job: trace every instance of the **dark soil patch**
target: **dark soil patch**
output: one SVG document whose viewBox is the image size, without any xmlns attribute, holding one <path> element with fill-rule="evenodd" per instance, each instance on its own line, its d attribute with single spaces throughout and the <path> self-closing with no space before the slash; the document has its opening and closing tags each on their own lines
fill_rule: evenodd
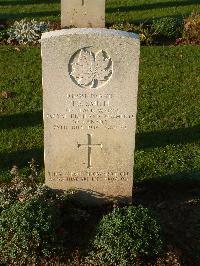
<svg viewBox="0 0 200 266">
<path fill-rule="evenodd" d="M 134 199 L 134 204 L 139 204 L 151 208 L 158 217 L 161 223 L 163 229 L 164 239 L 166 243 L 166 253 L 163 258 L 159 258 L 155 265 L 179 265 L 198 266 L 200 261 L 200 181 L 188 180 L 178 180 L 180 181 L 165 180 L 161 181 L 159 179 L 141 183 L 136 187 Z M 161 263 L 169 261 L 172 264 L 163 264 Z M 174 264 L 175 262 L 180 264 Z"/>
</svg>

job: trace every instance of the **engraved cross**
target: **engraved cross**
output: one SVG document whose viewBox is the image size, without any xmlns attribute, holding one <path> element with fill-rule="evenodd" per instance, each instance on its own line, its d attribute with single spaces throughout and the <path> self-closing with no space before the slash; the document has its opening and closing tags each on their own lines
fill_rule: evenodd
<svg viewBox="0 0 200 266">
<path fill-rule="evenodd" d="M 88 148 L 88 163 L 87 168 L 91 168 L 92 156 L 91 158 L 92 152 L 92 147 L 95 146 L 100 146 L 101 150 L 103 147 L 103 145 L 101 144 L 92 144 L 92 136 L 91 134 L 87 134 L 88 139 L 88 143 L 86 144 L 79 144 L 79 143 L 77 144 L 79 149 L 81 146 L 87 146 Z"/>
</svg>

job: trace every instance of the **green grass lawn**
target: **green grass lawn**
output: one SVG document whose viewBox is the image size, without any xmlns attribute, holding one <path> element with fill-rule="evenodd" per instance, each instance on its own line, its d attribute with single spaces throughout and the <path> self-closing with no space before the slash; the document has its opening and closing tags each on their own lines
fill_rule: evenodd
<svg viewBox="0 0 200 266">
<path fill-rule="evenodd" d="M 135 181 L 139 181 L 157 177 L 165 178 L 167 176 L 171 176 L 175 178 L 181 175 L 185 177 L 197 177 L 200 170 L 200 89 L 199 60 L 200 46 L 180 46 L 178 47 L 142 47 L 140 65 L 139 95 L 137 127 L 135 169 Z M 7 175 L 8 171 L 15 163 L 24 170 L 33 156 L 36 159 L 43 170 L 43 133 L 42 110 L 41 67 L 40 49 L 36 47 L 19 47 L 20 51 L 15 47 L 9 46 L 0 46 L 0 91 L 13 91 L 13 97 L 6 99 L 0 97 L 0 167 L 3 180 Z"/>
<path fill-rule="evenodd" d="M 41 165 L 42 161 L 42 143 L 43 139 L 42 116 L 42 99 L 41 76 L 41 71 L 40 50 L 37 48 L 22 48 L 20 52 L 11 47 L 8 46 L 0 48 L 1 52 L 0 66 L 1 86 L 0 91 L 14 91 L 13 98 L 5 99 L 0 99 L 0 109 L 1 113 L 0 124 L 0 134 L 1 138 L 0 143 L 0 169 L 6 171 L 13 163 L 19 165 L 27 165 L 27 159 L 34 157 Z M 8 64 L 8 59 L 11 62 Z"/>
<path fill-rule="evenodd" d="M 199 0 L 139 0 L 108 0 L 106 3 L 106 23 L 112 23 L 141 21 L 145 21 L 153 18 L 167 16 L 178 16 L 187 15 L 194 11 L 200 10 L 200 5 Z M 18 20 L 22 18 L 33 18 L 39 20 L 43 20 L 60 21 L 60 1 L 56 0 L 0 0 L 0 21 L 8 21 Z"/>
<path fill-rule="evenodd" d="M 199 237 L 200 167 L 200 65 L 199 57 L 200 46 L 186 46 L 161 46 L 141 47 L 138 106 L 137 127 L 134 176 L 136 187 L 134 191 L 134 204 L 142 204 L 153 209 L 161 221 L 166 242 L 166 252 L 169 245 L 174 249 L 172 253 L 176 255 L 176 248 L 183 253 L 179 256 L 187 262 L 180 265 L 199 265 L 200 257 Z M 22 46 L 0 45 L 0 183 L 10 178 L 9 172 L 13 165 L 17 165 L 22 173 L 27 172 L 29 163 L 33 157 L 38 163 L 41 180 L 44 182 L 42 99 L 42 84 L 40 47 Z M 109 0 L 106 5 L 106 23 L 146 21 L 156 17 L 173 16 L 184 16 L 194 11 L 200 11 L 200 0 Z M 60 21 L 60 1 L 54 0 L 0 0 L 0 23 L 5 22 L 10 23 L 14 20 L 18 20 L 22 18 L 33 18 L 40 20 Z M 3 92 L 12 92 L 11 97 L 1 97 Z M 80 237 L 84 238 L 80 232 Z"/>
</svg>

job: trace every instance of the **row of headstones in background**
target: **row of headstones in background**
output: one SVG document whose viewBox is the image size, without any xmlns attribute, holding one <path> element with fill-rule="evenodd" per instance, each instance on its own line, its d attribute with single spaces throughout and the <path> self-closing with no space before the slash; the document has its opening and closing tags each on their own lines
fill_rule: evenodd
<svg viewBox="0 0 200 266">
<path fill-rule="evenodd" d="M 101 202 L 105 199 L 118 199 L 131 201 L 132 195 L 135 136 L 137 104 L 138 76 L 140 43 L 137 35 L 125 32 L 105 29 L 75 29 L 70 29 L 44 33 L 41 40 L 42 50 L 43 87 L 44 95 L 44 131 L 45 161 L 45 179 L 48 186 L 58 189 L 76 189 L 80 198 L 91 203 L 93 199 Z M 65 0 L 67 5 L 71 3 L 71 10 L 77 6 L 78 0 Z M 86 0 L 91 3 L 105 4 L 105 0 Z"/>
</svg>

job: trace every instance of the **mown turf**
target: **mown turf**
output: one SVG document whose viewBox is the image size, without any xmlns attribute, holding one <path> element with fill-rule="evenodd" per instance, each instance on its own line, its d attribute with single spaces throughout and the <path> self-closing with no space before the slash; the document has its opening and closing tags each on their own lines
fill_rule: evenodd
<svg viewBox="0 0 200 266">
<path fill-rule="evenodd" d="M 200 51 L 200 46 L 180 46 L 178 47 L 142 47 L 141 51 L 140 70 L 137 132 L 136 141 L 135 176 L 136 181 L 144 180 L 157 177 L 164 178 L 169 175 L 173 180 L 179 177 L 185 177 L 198 178 L 200 171 L 200 91 L 199 83 L 200 83 L 199 55 Z M 0 98 L 0 168 L 2 172 L 1 179 L 5 179 L 10 168 L 15 164 L 19 165 L 23 169 L 27 166 L 27 162 L 33 157 L 38 160 L 40 166 L 43 170 L 43 135 L 42 112 L 41 67 L 40 53 L 40 49 L 36 47 L 19 47 L 19 48 L 8 46 L 0 46 L 0 91 L 13 91 L 13 97 L 9 98 Z"/>
<path fill-rule="evenodd" d="M 185 16 L 189 14 L 194 11 L 200 10 L 200 5 L 199 0 L 143 0 L 137 1 L 139 0 L 108 0 L 107 2 L 106 17 L 106 21 L 109 23 L 133 22 L 153 20 L 151 19 L 155 18 L 168 16 L 175 17 L 180 17 Z"/>
<path fill-rule="evenodd" d="M 199 58 L 200 46 L 182 46 L 172 47 L 141 47 L 138 107 L 137 128 L 134 176 L 135 181 L 134 194 L 134 204 L 142 204 L 153 209 L 161 221 L 166 242 L 166 250 L 172 249 L 172 255 L 181 253 L 181 257 L 184 261 L 183 265 L 199 265 L 199 208 L 200 152 L 200 65 Z M 39 165 L 39 171 L 44 179 L 42 105 L 41 70 L 40 47 L 26 47 L 0 46 L 0 183 L 10 177 L 9 171 L 13 165 L 18 165 L 22 172 L 27 171 L 28 163 L 34 157 Z M 108 0 L 106 7 L 106 23 L 110 23 L 146 21 L 155 17 L 172 16 L 184 16 L 200 9 L 200 0 L 193 1 L 181 0 L 121 0 Z M 18 20 L 25 17 L 40 20 L 60 21 L 60 1 L 54 0 L 0 0 L 0 23 L 6 21 L 10 23 L 14 20 Z M 12 91 L 11 98 L 6 98 L 1 96 L 2 91 Z M 167 257 L 168 262 L 160 265 L 170 265 L 170 261 Z M 80 237 L 84 238 L 81 231 Z"/>
<path fill-rule="evenodd" d="M 200 10 L 200 5 L 199 0 L 133 0 L 106 0 L 106 22 L 110 24 L 111 23 L 127 22 L 144 21 L 151 19 L 155 17 L 172 16 L 184 16 L 190 14 L 191 12 Z M 0 21 L 7 21 L 7 22 L 24 18 L 42 20 L 60 21 L 60 0 L 0 0 Z"/>
<path fill-rule="evenodd" d="M 0 169 L 5 171 L 14 164 L 26 166 L 29 160 L 33 157 L 42 163 L 42 143 L 43 139 L 42 114 L 42 99 L 41 76 L 41 69 L 40 50 L 37 48 L 20 48 L 20 52 L 13 47 L 6 46 L 0 48 L 0 91 L 13 91 L 13 96 L 7 99 L 3 98 L 0 98 L 0 113 L 1 111 L 0 120 Z"/>
<path fill-rule="evenodd" d="M 200 89 L 199 85 L 200 79 L 200 63 L 197 55 L 200 51 L 200 47 L 185 46 L 183 47 L 146 47 L 142 48 L 140 75 L 138 125 L 137 146 L 135 172 L 137 180 L 149 178 L 156 176 L 174 175 L 186 172 L 186 177 L 191 171 L 200 170 L 200 110 Z"/>
</svg>

